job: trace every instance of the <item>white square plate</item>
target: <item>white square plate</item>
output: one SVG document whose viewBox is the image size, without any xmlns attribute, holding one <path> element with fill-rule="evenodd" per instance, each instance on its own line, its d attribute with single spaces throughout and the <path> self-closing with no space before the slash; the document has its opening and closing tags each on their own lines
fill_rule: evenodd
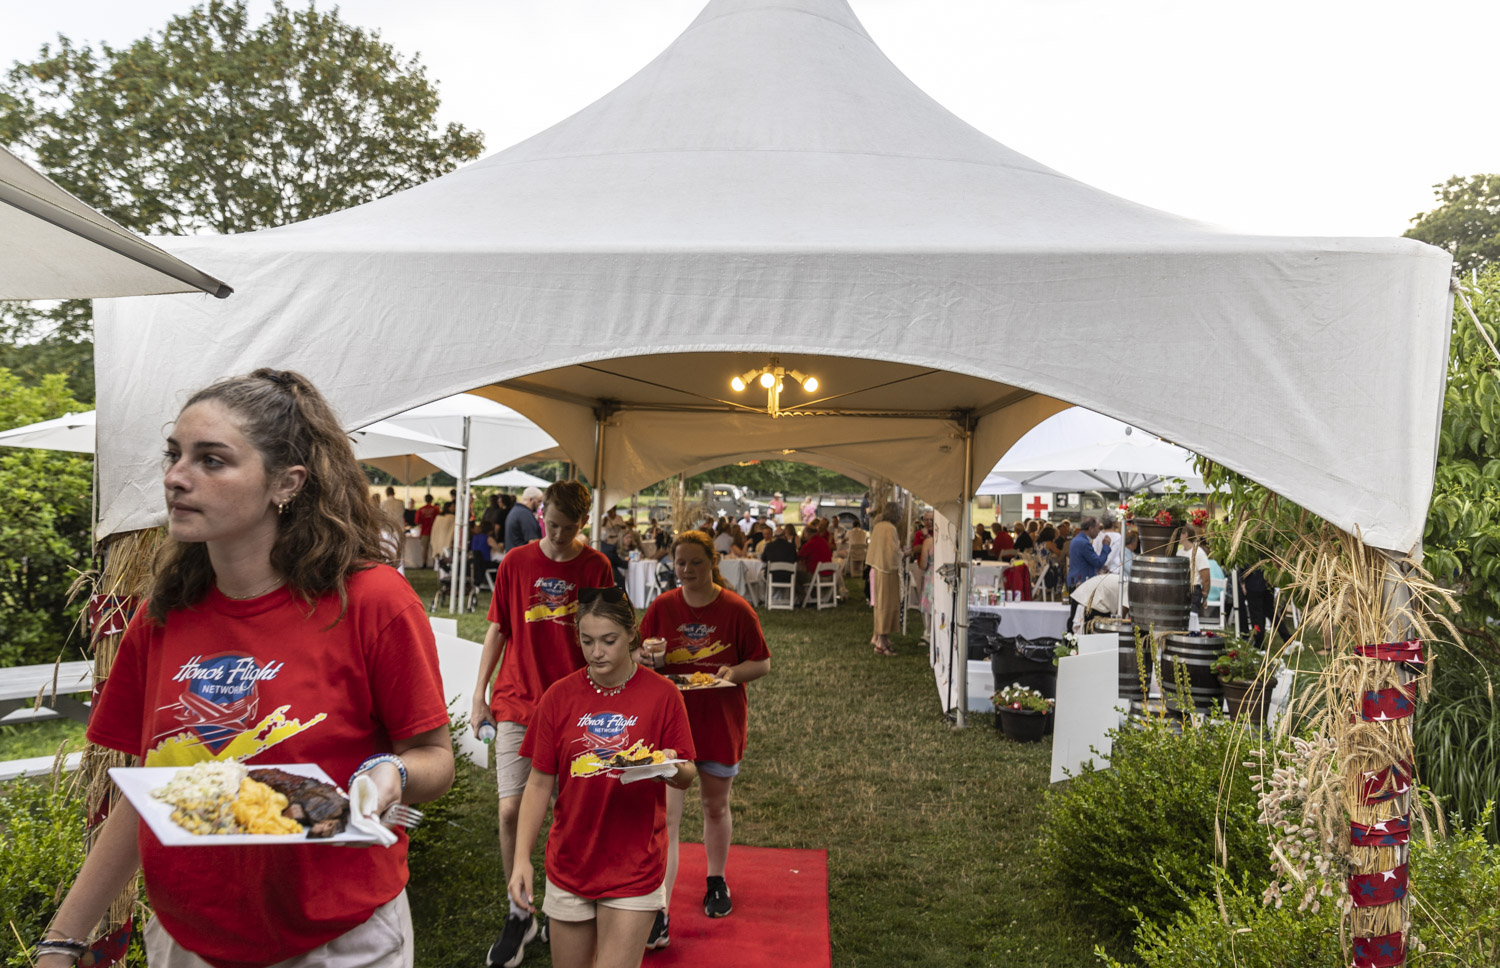
<svg viewBox="0 0 1500 968">
<path fill-rule="evenodd" d="M 306 833 L 287 835 L 244 834 L 196 835 L 184 830 L 171 820 L 172 805 L 151 795 L 151 791 L 165 786 L 183 767 L 116 767 L 108 770 L 110 777 L 164 846 L 209 846 L 299 844 L 319 844 L 368 845 L 376 842 L 370 837 L 347 827 L 342 833 L 329 838 L 308 838 Z M 277 769 L 316 779 L 337 786 L 317 764 L 257 764 L 248 769 Z"/>
</svg>

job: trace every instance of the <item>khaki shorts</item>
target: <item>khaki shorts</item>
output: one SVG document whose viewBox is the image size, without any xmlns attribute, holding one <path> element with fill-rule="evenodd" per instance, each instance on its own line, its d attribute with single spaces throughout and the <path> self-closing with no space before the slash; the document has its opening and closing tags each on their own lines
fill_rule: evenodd
<svg viewBox="0 0 1500 968">
<path fill-rule="evenodd" d="M 597 919 L 597 906 L 621 910 L 648 912 L 653 912 L 664 909 L 666 900 L 664 884 L 648 895 L 633 897 L 616 897 L 593 899 L 581 897 L 565 890 L 546 877 L 542 911 L 547 917 L 567 922 L 579 922 Z"/>
<path fill-rule="evenodd" d="M 413 929 L 406 892 L 402 890 L 395 898 L 375 910 L 367 921 L 342 935 L 302 955 L 281 961 L 270 968 L 409 968 L 413 967 Z M 149 968 L 214 968 L 210 963 L 178 944 L 153 917 L 142 930 Z"/>
<path fill-rule="evenodd" d="M 531 760 L 521 757 L 519 753 L 527 728 L 515 722 L 497 722 L 494 744 L 498 795 L 501 799 L 521 796 L 525 789 L 531 768 Z"/>
</svg>

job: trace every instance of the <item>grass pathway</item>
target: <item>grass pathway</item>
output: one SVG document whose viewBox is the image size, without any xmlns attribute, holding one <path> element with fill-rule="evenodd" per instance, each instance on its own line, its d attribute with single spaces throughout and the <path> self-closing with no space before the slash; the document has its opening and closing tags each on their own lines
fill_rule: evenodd
<svg viewBox="0 0 1500 968">
<path fill-rule="evenodd" d="M 1031 966 L 1049 968 L 1095 965 L 1093 930 L 1059 913 L 1051 878 L 1030 855 L 1050 767 L 1049 746 L 1009 744 L 996 735 L 989 716 L 972 716 L 970 729 L 956 732 L 939 713 L 934 677 L 913 636 L 897 640 L 899 657 L 875 657 L 869 647 L 871 612 L 859 603 L 846 603 L 833 611 L 760 612 L 774 658 L 772 675 L 750 686 L 750 748 L 735 787 L 735 842 L 762 846 L 827 849 L 829 856 L 831 934 L 834 966 Z M 471 794 L 450 821 L 489 839 L 468 843 L 463 855 L 414 858 L 413 898 L 438 925 L 441 938 L 425 944 L 419 929 L 418 967 L 480 963 L 504 908 L 494 835 L 493 787 Z M 469 903 L 428 903 L 416 898 L 427 886 L 465 891 Z M 684 840 L 700 840 L 701 818 L 691 794 L 682 829 Z M 486 625 L 481 614 L 460 619 L 460 634 L 479 640 Z M 412 579 L 419 590 L 431 590 L 432 574 L 419 572 Z M 545 951 L 528 954 L 526 965 L 546 965 Z M 474 875 L 454 877 L 453 864 L 470 867 Z M 478 879 L 488 879 L 490 890 L 471 890 Z"/>
</svg>

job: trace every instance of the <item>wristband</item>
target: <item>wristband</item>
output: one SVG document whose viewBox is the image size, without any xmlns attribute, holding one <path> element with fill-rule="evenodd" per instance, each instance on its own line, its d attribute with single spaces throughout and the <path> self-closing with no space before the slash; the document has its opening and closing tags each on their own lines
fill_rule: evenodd
<svg viewBox="0 0 1500 968">
<path fill-rule="evenodd" d="M 375 766 L 384 763 L 389 763 L 397 768 L 399 773 L 401 790 L 405 790 L 408 780 L 408 773 L 405 764 L 398 755 L 391 753 L 373 755 L 367 758 L 354 770 L 349 779 L 348 788 L 352 790 L 355 779 Z"/>
<path fill-rule="evenodd" d="M 90 947 L 87 942 L 69 938 L 45 938 L 34 943 L 38 955 L 53 953 L 64 953 L 72 956 L 75 961 L 88 952 Z"/>
</svg>

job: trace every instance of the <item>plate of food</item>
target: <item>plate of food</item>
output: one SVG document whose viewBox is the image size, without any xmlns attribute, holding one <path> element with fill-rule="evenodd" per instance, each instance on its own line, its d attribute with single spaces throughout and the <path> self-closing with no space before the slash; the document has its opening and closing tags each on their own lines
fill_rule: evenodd
<svg viewBox="0 0 1500 968">
<path fill-rule="evenodd" d="M 376 839 L 349 826 L 349 799 L 317 764 L 287 764 L 249 767 L 235 762 L 208 761 L 187 767 L 111 767 L 108 774 L 162 844 L 169 846 L 206 846 L 292 844 L 373 844 Z"/>
<path fill-rule="evenodd" d="M 682 691 L 694 691 L 702 689 L 731 688 L 736 688 L 737 684 L 733 682 L 708 673 L 694 672 L 689 674 L 674 674 L 667 676 Z"/>
</svg>

